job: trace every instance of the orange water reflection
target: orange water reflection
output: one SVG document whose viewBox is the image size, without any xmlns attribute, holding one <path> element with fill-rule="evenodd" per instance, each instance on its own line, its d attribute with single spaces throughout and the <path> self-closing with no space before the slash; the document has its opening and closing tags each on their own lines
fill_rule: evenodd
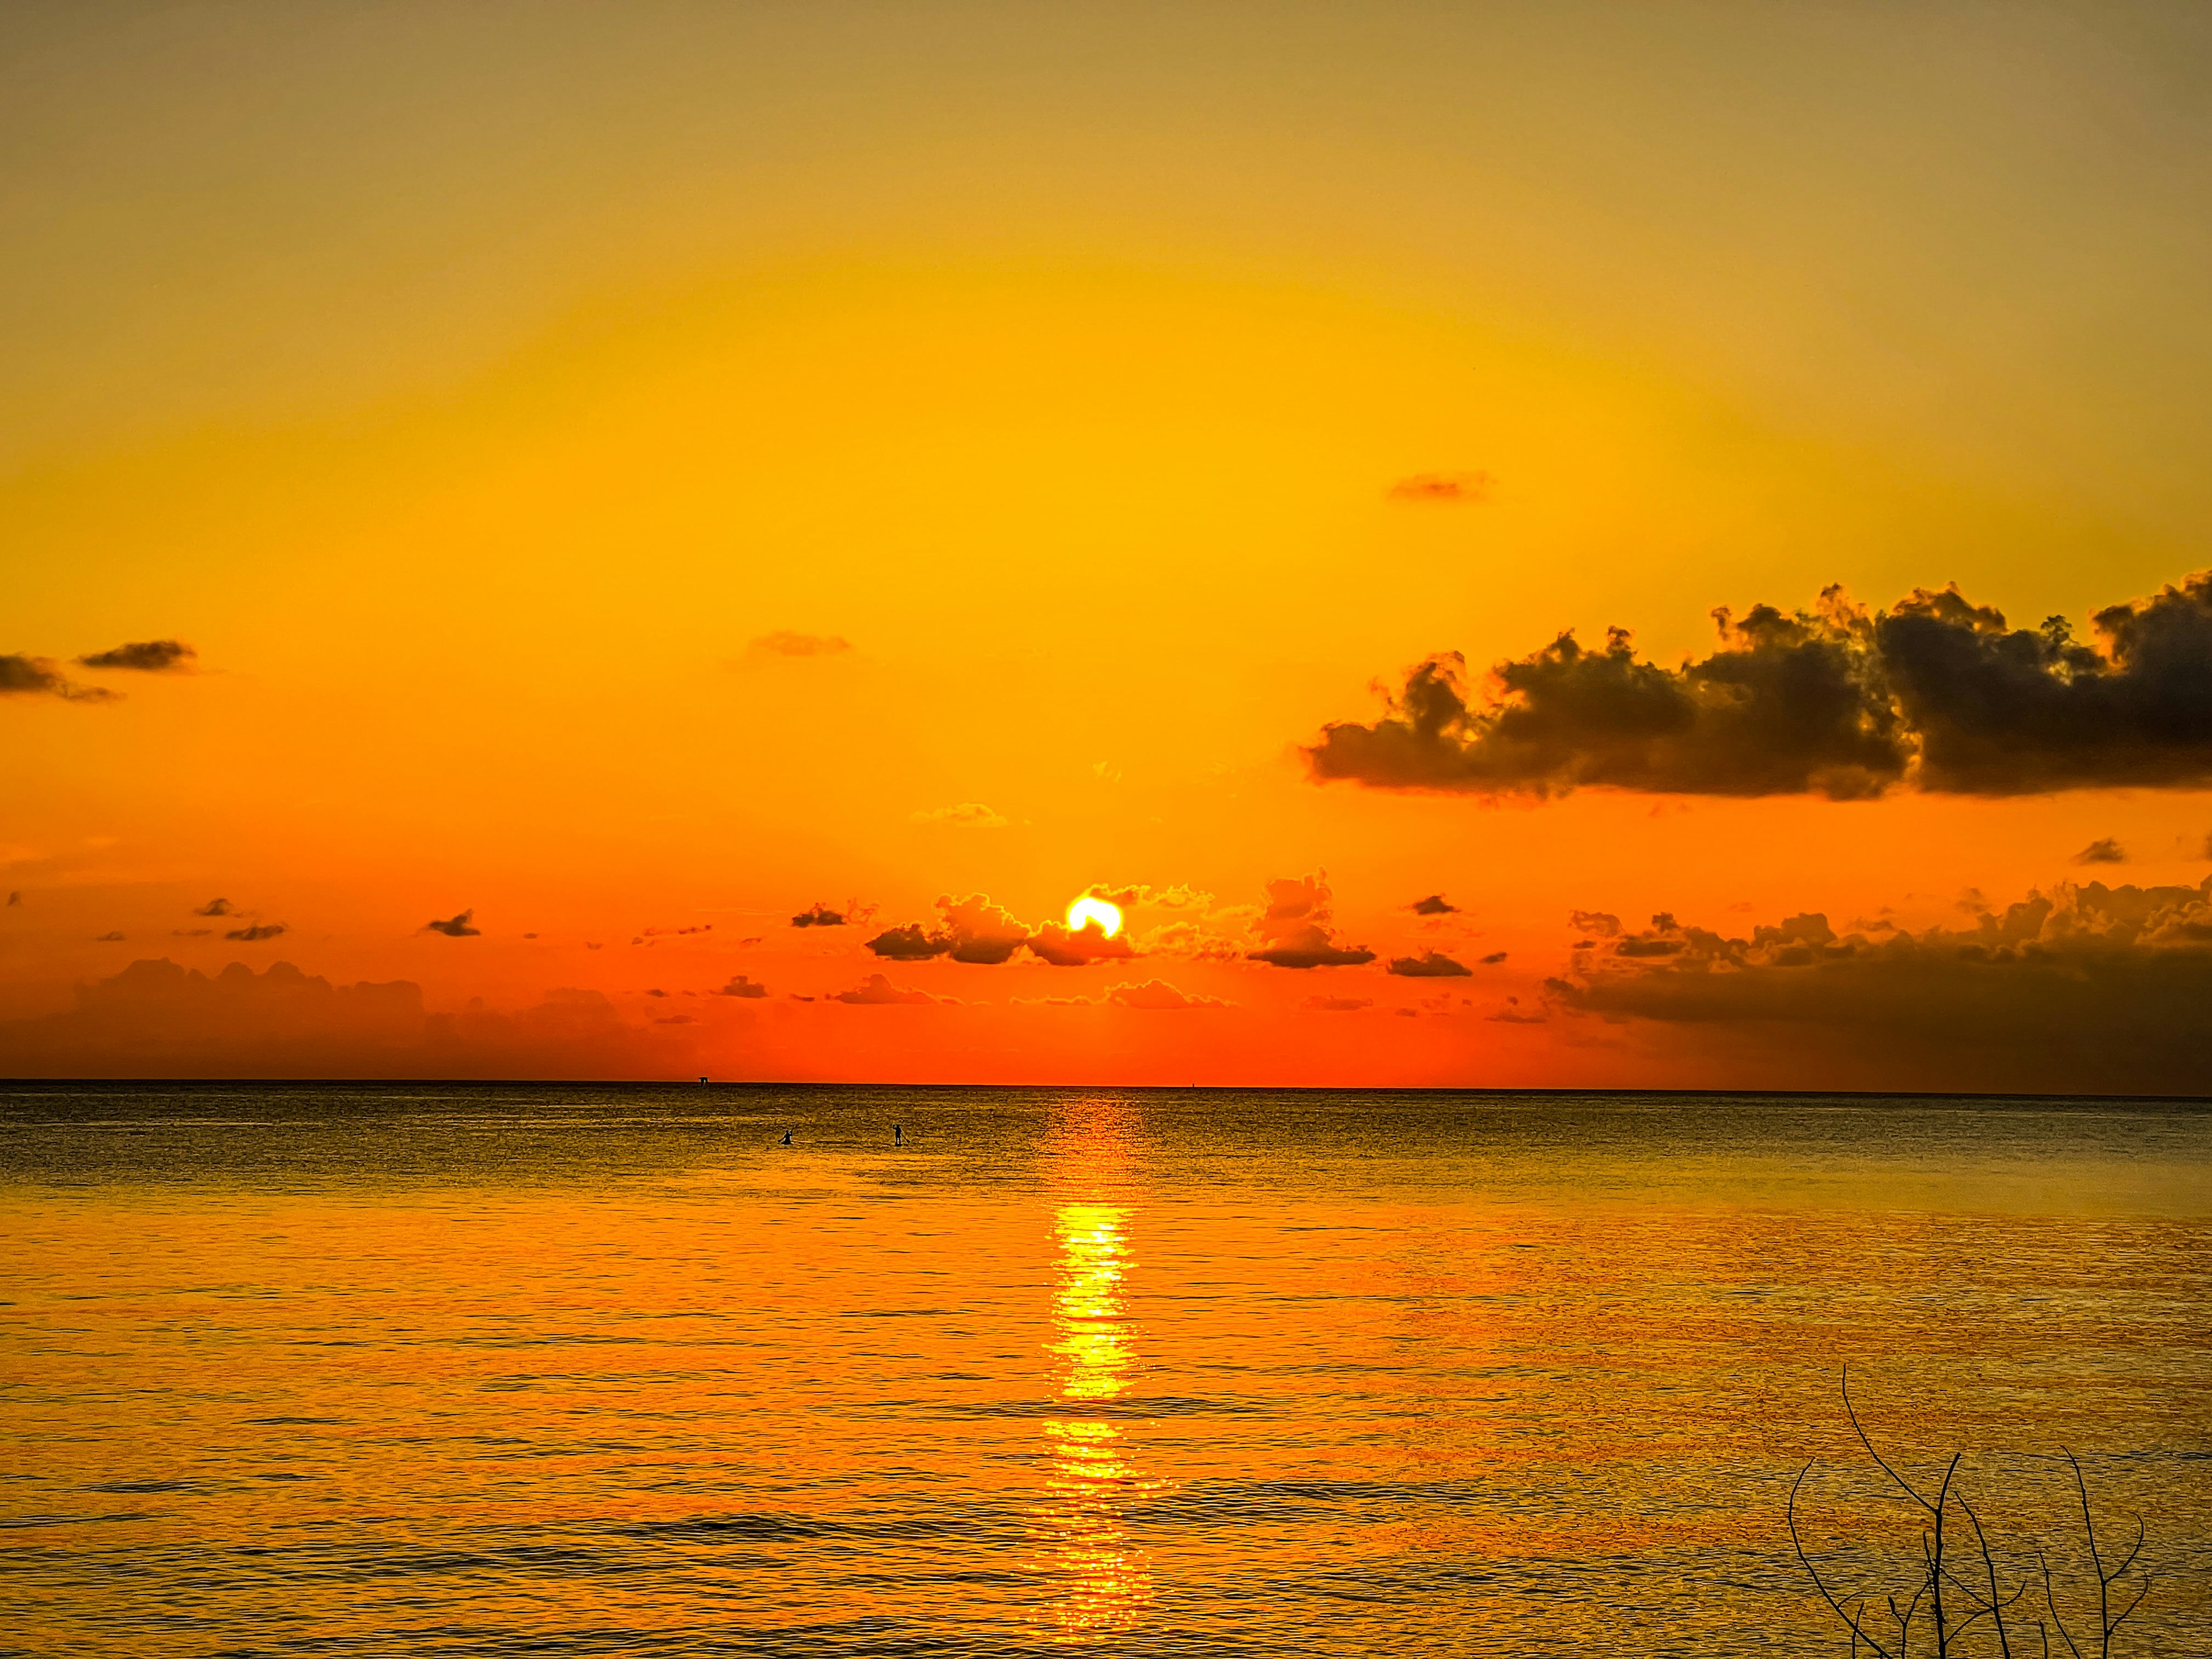
<svg viewBox="0 0 2212 1659">
<path fill-rule="evenodd" d="M 1128 1629 L 1152 1596 L 1152 1579 L 1142 1553 L 1131 1543 L 1127 1520 L 1128 1504 L 1149 1489 L 1118 1403 L 1133 1384 L 1139 1363 L 1138 1334 L 1127 1308 L 1127 1281 L 1133 1265 L 1127 1205 L 1090 1196 L 1058 1206 L 1054 1221 L 1058 1253 L 1052 1328 L 1046 1347 L 1048 1381 L 1061 1410 L 1045 1419 L 1046 1490 L 1039 1516 L 1053 1597 L 1051 1621 L 1060 1639 L 1071 1642 Z M 1058 1173 L 1065 1183 L 1091 1195 L 1118 1188 L 1127 1167 L 1127 1142 L 1118 1112 L 1099 1102 L 1062 1125 Z"/>
</svg>

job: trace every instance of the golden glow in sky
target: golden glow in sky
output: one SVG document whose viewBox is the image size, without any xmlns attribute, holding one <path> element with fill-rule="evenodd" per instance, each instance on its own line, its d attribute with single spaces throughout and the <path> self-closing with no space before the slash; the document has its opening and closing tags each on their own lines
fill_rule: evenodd
<svg viewBox="0 0 2212 1659">
<path fill-rule="evenodd" d="M 2 58 L 0 422 L 0 1073 L 148 1068 L 1146 1082 L 1955 1084 L 2047 1077 L 2034 1045 L 2104 1017 L 1960 985 L 1960 1018 L 2011 1019 L 1960 1042 L 1867 963 L 2094 939 L 2191 939 L 2212 810 L 2190 714 L 2146 679 L 2097 706 L 2151 711 L 2088 765 L 2014 722 L 1970 732 L 1905 697 L 1911 638 L 1872 641 L 1915 588 L 1963 592 L 1917 617 L 1966 652 L 2055 615 L 2117 665 L 2087 618 L 2212 562 L 2212 243 L 2205 238 L 2205 37 L 2181 8 L 1654 8 L 1601 4 L 1180 6 L 546 4 L 531 7 L 22 9 Z M 1481 726 L 1501 662 L 1557 696 L 1511 732 Z M 1832 583 L 1869 610 L 1820 636 L 1788 632 Z M 2056 905 L 2050 941 L 1997 933 L 2031 891 Z M 2189 660 L 2206 598 L 2177 602 L 2162 660 Z M 1717 606 L 1740 653 L 1703 678 L 1668 678 L 1715 650 Z M 1102 878 L 1057 924 L 1071 868 Z M 2167 1053 L 2154 1032 L 2081 1053 Z"/>
</svg>

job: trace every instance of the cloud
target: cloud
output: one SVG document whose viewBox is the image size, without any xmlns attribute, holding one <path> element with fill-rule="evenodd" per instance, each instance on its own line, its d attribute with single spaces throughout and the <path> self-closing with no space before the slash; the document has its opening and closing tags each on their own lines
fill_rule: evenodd
<svg viewBox="0 0 2212 1659">
<path fill-rule="evenodd" d="M 1277 879 L 1267 884 L 1267 904 L 1253 926 L 1263 943 L 1262 948 L 1246 951 L 1247 958 L 1284 968 L 1303 969 L 1328 966 L 1358 965 L 1374 961 L 1375 953 L 1362 947 L 1346 947 L 1336 938 L 1332 926 L 1331 892 L 1324 872 L 1314 877 Z"/>
<path fill-rule="evenodd" d="M 737 974 L 711 994 L 721 996 L 744 999 L 763 999 L 769 994 L 768 988 L 743 974 Z"/>
<path fill-rule="evenodd" d="M 198 657 L 193 647 L 172 638 L 124 644 L 102 652 L 81 656 L 76 659 L 80 665 L 92 669 L 122 670 L 152 672 L 187 672 L 190 660 Z"/>
<path fill-rule="evenodd" d="M 688 1025 L 696 1023 L 694 1017 L 685 1014 L 677 1014 L 669 1016 L 657 1018 L 653 1023 L 659 1025 Z"/>
<path fill-rule="evenodd" d="M 919 924 L 910 924 L 890 928 L 866 941 L 866 948 L 876 955 L 893 961 L 913 962 L 930 959 L 941 955 L 950 949 L 950 941 L 930 933 Z"/>
<path fill-rule="evenodd" d="M 858 1006 L 927 1005 L 939 1000 L 920 989 L 905 989 L 894 986 L 883 974 L 871 974 L 857 988 L 831 994 L 828 1000 Z"/>
<path fill-rule="evenodd" d="M 1509 954 L 1502 950 L 1486 954 L 1480 958 L 1480 964 L 1486 966 L 1494 965 L 1504 962 Z"/>
<path fill-rule="evenodd" d="M 1373 1006 L 1373 999 L 1364 998 L 1337 997 L 1317 994 L 1306 997 L 1300 1006 L 1307 1011 L 1327 1012 L 1350 1012 L 1361 1011 Z"/>
<path fill-rule="evenodd" d="M 792 917 L 789 924 L 794 927 L 833 927 L 847 925 L 848 914 L 833 909 L 822 902 L 817 902 Z"/>
<path fill-rule="evenodd" d="M 12 890 L 8 894 L 6 903 L 8 907 L 20 907 L 22 902 L 22 894 L 18 890 Z"/>
<path fill-rule="evenodd" d="M 2116 838 L 2107 837 L 2094 841 L 2073 856 L 2072 862 L 2080 866 L 2122 864 L 2127 862 L 2127 854 Z"/>
<path fill-rule="evenodd" d="M 1144 982 L 1116 984 L 1104 994 L 1103 1000 L 1115 1006 L 1139 1011 L 1176 1011 L 1201 1008 L 1217 1008 L 1232 1006 L 1222 1000 L 1184 992 L 1162 980 L 1153 979 Z"/>
<path fill-rule="evenodd" d="M 713 930 L 713 924 L 701 924 L 676 927 L 648 927 L 642 931 L 641 938 L 667 937 L 677 937 L 702 933 Z"/>
<path fill-rule="evenodd" d="M 0 653 L 0 695 L 22 694 L 54 696 L 66 700 L 94 702 L 112 700 L 117 695 L 103 688 L 80 685 L 65 678 L 51 659 L 20 654 Z"/>
<path fill-rule="evenodd" d="M 1509 995 L 1498 1010 L 1483 1018 L 1488 1022 L 1513 1024 L 1540 1024 L 1547 1023 L 1548 1018 L 1545 1013 L 1522 1009 L 1519 1005 L 1519 998 Z"/>
<path fill-rule="evenodd" d="M 854 648 L 849 641 L 835 635 L 815 635 L 789 630 L 775 630 L 751 640 L 747 647 L 748 655 L 757 658 L 807 659 L 833 656 L 849 653 Z"/>
<path fill-rule="evenodd" d="M 1095 925 L 1073 931 L 1054 923 L 1035 930 L 981 894 L 957 900 L 946 896 L 935 901 L 939 915 L 936 924 L 912 923 L 890 928 L 865 942 L 868 951 L 892 961 L 912 962 L 943 956 L 962 963 L 994 965 L 1006 962 L 1022 947 L 1054 966 L 1080 966 L 1103 960 L 1127 959 L 1137 954 L 1124 937 L 1109 938 Z"/>
<path fill-rule="evenodd" d="M 194 907 L 191 913 L 195 915 L 210 918 L 228 916 L 236 913 L 230 901 L 226 898 L 217 897 L 199 907 Z"/>
<path fill-rule="evenodd" d="M 120 931 L 112 931 L 97 937 L 95 942 L 120 942 L 125 939 L 125 935 Z"/>
<path fill-rule="evenodd" d="M 669 994 L 665 988 L 647 988 L 644 993 L 646 996 L 665 999 Z"/>
<path fill-rule="evenodd" d="M 473 911 L 471 907 L 450 918 L 441 920 L 434 919 L 424 924 L 424 929 L 454 938 L 479 936 L 480 930 L 472 925 Z"/>
<path fill-rule="evenodd" d="M 420 988 L 408 981 L 337 986 L 280 960 L 259 973 L 237 963 L 212 975 L 149 958 L 78 989 L 72 1009 L 41 1018 L 0 1022 L 0 1075 L 24 1077 L 628 1077 L 669 1074 L 673 1056 L 689 1056 L 679 1039 L 625 1024 L 607 999 L 593 990 L 555 989 L 535 1006 L 506 1014 L 475 1004 L 453 1013 L 426 1012 Z"/>
<path fill-rule="evenodd" d="M 2203 1008 L 2212 1005 L 2212 877 L 2196 887 L 2063 884 L 1996 912 L 1985 909 L 1964 926 L 1911 932 L 1887 924 L 1838 935 L 1822 914 L 1808 911 L 1736 938 L 1682 924 L 1670 913 L 1583 952 L 1569 975 L 1546 982 L 1558 1005 L 1577 1013 L 1672 1026 L 1700 1040 L 1763 1055 L 1768 1066 L 1805 1082 L 1846 1075 L 1856 1084 L 2098 1092 L 2212 1093 L 2212 1048 L 2203 1042 Z"/>
<path fill-rule="evenodd" d="M 288 930 L 287 925 L 281 923 L 253 923 L 241 928 L 227 932 L 223 936 L 227 940 L 250 943 L 264 941 L 284 934 Z"/>
<path fill-rule="evenodd" d="M 912 822 L 922 824 L 965 830 L 997 830 L 1007 827 L 1009 821 L 988 805 L 974 801 L 957 805 L 917 811 L 912 814 Z"/>
<path fill-rule="evenodd" d="M 1426 950 L 1418 956 L 1394 958 L 1389 963 L 1386 971 L 1392 975 L 1417 978 L 1470 976 L 1472 970 L 1459 962 L 1434 950 Z"/>
<path fill-rule="evenodd" d="M 1415 474 L 1397 480 L 1389 489 L 1387 495 L 1393 501 L 1434 504 L 1470 504 L 1486 501 L 1496 481 L 1490 474 L 1480 471 Z"/>
<path fill-rule="evenodd" d="M 1456 913 L 1460 908 L 1449 902 L 1440 894 L 1432 894 L 1413 902 L 1406 908 L 1414 914 L 1427 916 Z"/>
<path fill-rule="evenodd" d="M 172 937 L 191 938 L 209 937 L 216 931 L 210 928 L 199 927 L 186 929 L 172 929 Z"/>
<path fill-rule="evenodd" d="M 1087 922 L 1081 929 L 1071 930 L 1060 924 L 1048 924 L 1036 930 L 1024 941 L 1032 953 L 1053 966 L 1081 967 L 1103 961 L 1133 959 L 1138 953 L 1124 933 L 1109 937 L 1095 923 Z"/>
<path fill-rule="evenodd" d="M 2075 642 L 2063 617 L 2015 630 L 1996 609 L 1972 605 L 1956 589 L 1917 590 L 1878 616 L 1829 587 L 1812 610 L 1790 614 L 1757 605 L 1740 619 L 1717 610 L 1718 649 L 1672 670 L 1638 659 L 1627 630 L 1609 629 L 1603 648 L 1585 648 L 1568 632 L 1530 656 L 1495 665 L 1482 696 L 1471 694 L 1463 657 L 1441 653 L 1414 666 L 1373 724 L 1332 723 L 1304 752 L 1314 778 L 1395 789 L 1552 796 L 1585 786 L 1662 793 L 1750 796 L 1814 793 L 1840 799 L 1872 797 L 1899 785 L 1927 792 L 2001 796 L 2092 787 L 2183 787 L 2212 782 L 2212 570 L 2091 617 L 2095 647 Z"/>
</svg>

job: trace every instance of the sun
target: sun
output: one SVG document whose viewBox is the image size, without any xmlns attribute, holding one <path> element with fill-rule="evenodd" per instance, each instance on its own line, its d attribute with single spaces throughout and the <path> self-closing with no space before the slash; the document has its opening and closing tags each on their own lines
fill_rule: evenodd
<svg viewBox="0 0 2212 1659">
<path fill-rule="evenodd" d="M 1066 925 L 1071 932 L 1078 932 L 1094 922 L 1105 937 L 1113 938 L 1122 926 L 1122 912 L 1119 907 L 1099 898 L 1085 896 L 1073 902 L 1066 911 Z"/>
</svg>

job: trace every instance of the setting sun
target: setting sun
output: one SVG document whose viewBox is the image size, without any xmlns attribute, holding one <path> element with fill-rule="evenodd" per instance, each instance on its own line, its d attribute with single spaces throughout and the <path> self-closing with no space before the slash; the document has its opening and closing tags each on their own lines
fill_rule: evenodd
<svg viewBox="0 0 2212 1659">
<path fill-rule="evenodd" d="M 1110 939 L 1117 934 L 1122 924 L 1122 912 L 1118 906 L 1097 897 L 1086 896 L 1073 902 L 1066 912 L 1066 926 L 1071 932 L 1078 932 L 1095 923 L 1103 936 Z"/>
</svg>

